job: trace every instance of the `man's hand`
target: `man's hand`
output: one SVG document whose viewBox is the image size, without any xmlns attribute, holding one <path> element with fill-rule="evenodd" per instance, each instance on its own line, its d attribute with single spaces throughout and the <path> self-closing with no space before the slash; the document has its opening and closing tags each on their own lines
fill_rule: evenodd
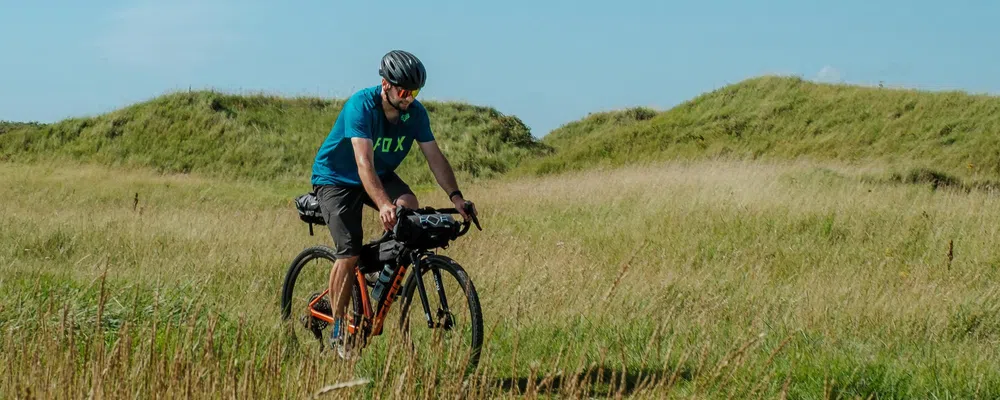
<svg viewBox="0 0 1000 400">
<path fill-rule="evenodd" d="M 396 207 L 389 203 L 384 203 L 379 209 L 379 216 L 382 223 L 386 231 L 391 231 L 396 222 Z"/>
<path fill-rule="evenodd" d="M 466 201 L 461 195 L 456 195 L 452 197 L 453 204 L 460 214 L 465 220 L 470 220 L 472 216 L 477 214 L 474 203 L 470 201 Z M 466 210 L 466 206 L 468 206 L 469 210 Z M 471 213 L 467 212 L 471 210 Z"/>
</svg>

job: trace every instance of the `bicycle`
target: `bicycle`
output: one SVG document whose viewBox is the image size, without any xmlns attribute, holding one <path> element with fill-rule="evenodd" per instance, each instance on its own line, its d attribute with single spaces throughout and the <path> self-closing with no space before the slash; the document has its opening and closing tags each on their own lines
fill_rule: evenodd
<svg viewBox="0 0 1000 400">
<path fill-rule="evenodd" d="M 359 351 L 367 347 L 370 338 L 381 335 L 389 310 L 398 297 L 402 297 L 399 322 L 402 334 L 413 349 L 409 312 L 414 292 L 418 293 L 428 328 L 451 331 L 457 326 L 445 293 L 441 270 L 446 271 L 458 281 L 471 314 L 471 342 L 469 346 L 467 373 L 478 367 L 483 338 L 483 323 L 478 293 L 463 267 L 451 258 L 432 252 L 437 248 L 447 248 L 451 242 L 464 235 L 470 230 L 470 221 L 466 220 L 459 224 L 452 215 L 460 212 L 455 208 L 433 208 L 409 209 L 397 206 L 397 224 L 378 239 L 363 245 L 361 255 L 353 274 L 358 283 L 353 286 L 345 330 Z M 283 285 L 281 298 L 282 320 L 288 320 L 292 315 L 293 290 L 306 264 L 315 259 L 328 260 L 332 266 L 335 251 L 327 245 L 316 245 L 305 249 L 296 256 L 288 268 Z M 333 323 L 332 308 L 328 300 L 328 279 L 322 292 L 311 291 L 299 322 L 319 340 L 323 349 L 323 329 Z M 314 192 L 297 196 L 295 201 L 301 221 L 309 223 L 309 233 L 313 235 L 312 225 L 325 225 Z M 436 311 L 432 313 L 423 275 L 432 273 L 440 302 Z M 385 286 L 377 294 L 378 281 L 372 278 L 375 273 L 380 273 L 379 281 Z M 471 218 L 478 230 L 482 230 L 478 217 L 470 212 Z M 466 202 L 465 209 L 471 211 L 471 203 Z M 327 275 L 331 269 L 325 268 Z"/>
</svg>

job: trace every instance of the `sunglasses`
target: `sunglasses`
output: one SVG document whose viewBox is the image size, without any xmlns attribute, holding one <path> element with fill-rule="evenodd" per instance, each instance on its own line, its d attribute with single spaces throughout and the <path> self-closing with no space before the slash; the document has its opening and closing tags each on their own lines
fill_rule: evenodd
<svg viewBox="0 0 1000 400">
<path fill-rule="evenodd" d="M 398 92 L 400 98 L 406 98 L 411 96 L 415 99 L 420 91 L 420 89 L 412 90 L 408 90 L 400 88 Z"/>
</svg>

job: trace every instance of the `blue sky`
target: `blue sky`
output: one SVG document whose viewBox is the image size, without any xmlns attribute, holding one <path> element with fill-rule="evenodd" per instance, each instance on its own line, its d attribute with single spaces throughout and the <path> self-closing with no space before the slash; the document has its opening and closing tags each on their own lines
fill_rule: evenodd
<svg viewBox="0 0 1000 400">
<path fill-rule="evenodd" d="M 610 1 L 575 0 L 480 2 L 451 0 L 403 1 L 272 1 L 242 0 L 101 1 L 0 0 L 0 120 L 52 122 L 67 117 L 99 114 L 175 90 L 212 88 L 236 93 L 261 91 L 275 94 L 344 97 L 358 89 L 378 83 L 377 66 L 380 55 L 396 47 L 416 53 L 429 68 L 429 80 L 421 99 L 456 100 L 491 106 L 524 119 L 536 136 L 593 112 L 642 105 L 664 110 L 704 92 L 760 74 L 792 74 L 815 80 L 946 90 L 958 89 L 976 93 L 1000 93 L 1000 54 L 996 40 L 1000 35 L 1000 3 L 989 1 L 895 1 L 718 1 L 682 2 L 620 0 L 613 8 Z"/>
</svg>

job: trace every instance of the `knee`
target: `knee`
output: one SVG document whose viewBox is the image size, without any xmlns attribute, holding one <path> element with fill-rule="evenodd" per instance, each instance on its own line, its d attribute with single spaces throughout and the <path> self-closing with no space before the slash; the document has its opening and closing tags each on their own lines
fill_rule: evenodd
<svg viewBox="0 0 1000 400">
<path fill-rule="evenodd" d="M 335 261 L 335 268 L 339 270 L 344 269 L 350 270 L 354 268 L 357 264 L 360 256 L 349 256 L 351 257 L 339 258 Z"/>
<path fill-rule="evenodd" d="M 397 205 L 401 205 L 406 208 L 415 209 L 419 208 L 419 204 L 417 198 L 413 195 L 408 193 L 399 197 L 396 202 Z"/>
</svg>

